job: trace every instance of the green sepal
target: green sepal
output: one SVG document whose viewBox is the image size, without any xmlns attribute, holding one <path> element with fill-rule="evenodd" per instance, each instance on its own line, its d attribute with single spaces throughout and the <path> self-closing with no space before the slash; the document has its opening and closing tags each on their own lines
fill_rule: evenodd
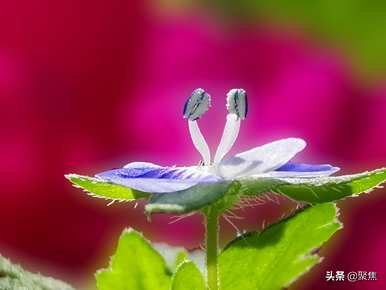
<svg viewBox="0 0 386 290">
<path fill-rule="evenodd" d="M 145 209 L 148 214 L 155 213 L 175 213 L 179 214 L 183 213 L 187 213 L 201 209 L 210 205 L 218 201 L 226 195 L 234 186 L 238 186 L 237 182 L 226 181 L 226 182 L 199 184 L 185 190 L 174 192 L 153 194 L 145 208 Z"/>
<path fill-rule="evenodd" d="M 142 198 L 146 198 L 150 196 L 150 194 L 119 185 L 113 184 L 94 177 L 84 176 L 76 174 L 69 174 L 64 176 L 76 187 L 83 189 L 89 195 L 94 197 L 106 199 L 110 200 L 123 201 L 131 201 L 136 200 Z"/>
<path fill-rule="evenodd" d="M 281 194 L 296 200 L 314 204 L 339 200 L 348 197 L 356 196 L 364 192 L 369 192 L 376 188 L 386 181 L 386 168 L 382 168 L 373 171 L 350 175 L 326 177 L 306 178 L 273 178 L 265 177 L 253 179 L 243 179 L 239 180 L 241 185 L 240 190 L 240 194 L 249 196 L 253 195 L 257 195 L 268 192 L 273 192 Z"/>
</svg>

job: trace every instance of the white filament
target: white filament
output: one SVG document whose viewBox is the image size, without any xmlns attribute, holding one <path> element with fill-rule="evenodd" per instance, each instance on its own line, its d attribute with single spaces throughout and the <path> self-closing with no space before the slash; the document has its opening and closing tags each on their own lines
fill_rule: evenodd
<svg viewBox="0 0 386 290">
<path fill-rule="evenodd" d="M 214 164 L 218 164 L 223 158 L 230 150 L 234 144 L 236 140 L 239 133 L 241 120 L 240 119 L 236 114 L 232 113 L 231 113 L 227 115 L 227 120 L 224 129 L 222 137 L 214 158 Z"/>
<path fill-rule="evenodd" d="M 203 159 L 204 165 L 205 165 L 209 166 L 211 160 L 210 151 L 208 146 L 198 126 L 197 121 L 193 121 L 189 120 L 188 122 L 190 134 L 194 145 L 201 155 Z"/>
</svg>

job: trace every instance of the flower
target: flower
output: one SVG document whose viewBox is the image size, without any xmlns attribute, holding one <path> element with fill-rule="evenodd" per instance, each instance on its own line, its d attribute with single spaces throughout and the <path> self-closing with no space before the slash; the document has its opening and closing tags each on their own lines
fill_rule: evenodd
<svg viewBox="0 0 386 290">
<path fill-rule="evenodd" d="M 200 88 L 194 91 L 185 103 L 183 114 L 188 121 L 188 125 L 193 144 L 202 157 L 201 165 L 184 167 L 166 167 L 146 162 L 133 162 L 126 165 L 122 168 L 107 171 L 97 174 L 96 178 L 106 182 L 130 188 L 142 192 L 153 194 L 162 194 L 186 190 L 197 185 L 204 185 L 222 183 L 245 178 L 277 177 L 286 178 L 312 177 L 327 176 L 336 172 L 340 169 L 327 164 L 317 165 L 294 163 L 290 161 L 296 154 L 305 148 L 307 142 L 298 138 L 290 138 L 278 140 L 235 155 L 229 158 L 224 158 L 236 141 L 242 120 L 246 118 L 248 109 L 246 92 L 242 89 L 231 89 L 227 95 L 227 108 L 228 112 L 222 137 L 212 161 L 210 150 L 200 130 L 197 122 L 210 107 L 210 95 Z"/>
<path fill-rule="evenodd" d="M 246 118 L 248 110 L 247 95 L 243 89 L 231 89 L 227 95 L 227 108 L 228 112 L 225 127 L 220 142 L 213 158 L 208 145 L 198 125 L 198 121 L 210 107 L 210 96 L 202 89 L 195 89 L 184 105 L 183 116 L 187 119 L 190 134 L 195 147 L 202 157 L 200 164 L 195 166 L 179 167 L 166 167 L 146 162 L 132 162 L 122 168 L 110 170 L 97 174 L 93 177 L 70 174 L 66 176 L 75 186 L 82 188 L 93 196 L 118 201 L 131 201 L 142 198 L 149 198 L 144 210 L 149 214 L 156 212 L 175 213 L 187 213 L 199 210 L 206 212 L 214 211 L 220 213 L 231 207 L 240 199 L 252 197 L 269 192 L 281 194 L 298 201 L 313 204 L 334 201 L 351 196 L 356 196 L 361 193 L 370 191 L 380 186 L 386 179 L 386 169 L 382 168 L 351 175 L 329 177 L 340 169 L 328 164 L 315 165 L 291 162 L 292 158 L 306 146 L 306 142 L 299 138 L 290 138 L 278 140 L 235 155 L 229 158 L 224 158 L 236 141 L 242 120 Z"/>
</svg>

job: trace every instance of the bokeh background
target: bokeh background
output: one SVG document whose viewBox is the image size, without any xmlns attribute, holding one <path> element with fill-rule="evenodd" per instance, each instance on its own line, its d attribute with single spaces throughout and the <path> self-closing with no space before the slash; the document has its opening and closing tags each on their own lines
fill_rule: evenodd
<svg viewBox="0 0 386 290">
<path fill-rule="evenodd" d="M 99 171 L 139 160 L 171 165 L 196 164 L 199 158 L 192 145 L 181 111 L 186 97 L 197 87 L 204 87 L 213 97 L 213 106 L 200 123 L 212 149 L 218 144 L 225 118 L 225 93 L 236 86 L 246 89 L 249 95 L 250 110 L 233 153 L 282 137 L 297 136 L 308 140 L 308 148 L 299 156 L 298 160 L 337 164 L 347 173 L 386 166 L 386 31 L 385 2 L 356 0 L 296 1 L 219 0 L 215 1 L 164 0 L 160 1 L 88 0 L 49 1 L 5 0 L 0 3 L 0 125 L 1 129 L 0 252 L 29 269 L 66 280 L 82 289 L 93 289 L 93 273 L 98 268 L 106 266 L 120 232 L 127 226 L 143 231 L 146 237 L 155 241 L 196 248 L 202 243 L 204 228 L 198 215 L 173 223 L 173 216 L 157 215 L 150 224 L 145 219 L 142 207 L 122 204 L 106 207 L 106 202 L 89 198 L 70 186 L 62 175 L 73 172 L 91 175 Z M 290 288 L 292 289 L 386 289 L 386 190 L 377 190 L 372 194 L 340 203 L 342 219 L 346 226 L 322 250 L 325 260 Z M 291 208 L 291 204 L 283 199 L 278 205 L 272 202 L 239 212 L 245 219 L 233 221 L 239 229 L 260 229 L 264 223 L 274 221 Z M 351 283 L 327 283 L 324 278 L 326 271 L 377 271 L 378 281 Z M 233 227 L 223 222 L 224 243 L 235 235 Z"/>
</svg>

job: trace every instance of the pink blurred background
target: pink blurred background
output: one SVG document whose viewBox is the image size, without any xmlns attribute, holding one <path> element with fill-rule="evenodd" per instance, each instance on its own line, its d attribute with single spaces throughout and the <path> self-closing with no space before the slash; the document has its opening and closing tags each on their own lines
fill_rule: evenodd
<svg viewBox="0 0 386 290">
<path fill-rule="evenodd" d="M 331 164 L 344 168 L 343 174 L 386 166 L 386 103 L 385 70 L 377 71 L 376 81 L 369 81 L 350 57 L 350 50 L 298 24 L 256 18 L 254 22 L 237 17 L 220 17 L 214 9 L 169 3 L 115 0 L 105 1 L 36 1 L 2 1 L 0 9 L 0 102 L 1 153 L 0 253 L 32 270 L 63 279 L 83 289 L 92 289 L 94 270 L 106 266 L 122 228 L 130 226 L 145 233 L 146 237 L 155 241 L 196 248 L 202 242 L 204 230 L 198 215 L 170 224 L 171 216 L 158 215 L 148 224 L 141 208 L 123 204 L 106 207 L 106 202 L 89 198 L 70 186 L 62 175 L 73 172 L 89 175 L 133 161 L 147 161 L 169 165 L 196 164 L 199 158 L 192 145 L 182 114 L 183 103 L 194 88 L 202 87 L 212 95 L 213 106 L 200 123 L 213 150 L 221 136 L 225 115 L 225 94 L 230 88 L 241 87 L 248 91 L 250 108 L 233 152 L 241 151 L 277 138 L 295 136 L 307 139 L 308 147 L 297 159 Z M 342 219 L 346 226 L 321 250 L 326 259 L 290 289 L 386 289 L 386 231 L 385 190 L 378 190 L 371 194 L 340 203 Z M 271 203 L 238 213 L 247 218 L 235 222 L 240 229 L 259 229 L 264 221 L 274 221 L 291 206 L 283 199 L 280 205 Z M 377 271 L 378 281 L 327 283 L 324 278 L 326 271 Z M 224 221 L 224 243 L 235 235 L 234 229 Z"/>
</svg>

